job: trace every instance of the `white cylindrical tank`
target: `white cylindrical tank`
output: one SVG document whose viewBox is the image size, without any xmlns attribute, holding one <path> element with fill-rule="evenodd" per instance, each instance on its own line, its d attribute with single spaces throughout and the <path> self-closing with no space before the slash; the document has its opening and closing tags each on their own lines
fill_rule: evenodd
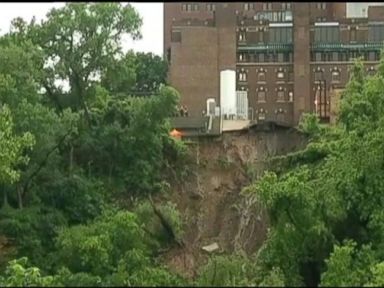
<svg viewBox="0 0 384 288">
<path fill-rule="evenodd" d="M 224 70 L 220 72 L 220 103 L 222 114 L 222 115 L 233 116 L 231 115 L 236 115 L 237 110 L 236 103 L 236 72 L 233 70 Z"/>
</svg>

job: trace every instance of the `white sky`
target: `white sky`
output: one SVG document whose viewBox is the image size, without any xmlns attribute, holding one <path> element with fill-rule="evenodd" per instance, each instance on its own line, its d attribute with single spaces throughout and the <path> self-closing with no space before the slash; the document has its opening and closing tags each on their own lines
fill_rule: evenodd
<svg viewBox="0 0 384 288">
<path fill-rule="evenodd" d="M 142 18 L 143 20 L 143 24 L 141 28 L 142 38 L 143 39 L 134 41 L 130 39 L 124 39 L 123 46 L 125 50 L 132 49 L 135 51 L 148 52 L 152 52 L 160 56 L 163 54 L 163 3 L 140 3 L 130 2 L 136 9 Z M 1 35 L 9 31 L 11 20 L 17 17 L 21 17 L 29 22 L 34 15 L 38 21 L 44 18 L 47 12 L 53 7 L 58 8 L 64 6 L 64 2 L 54 2 L 42 3 L 36 2 L 34 3 L 0 3 L 0 35 Z"/>
</svg>

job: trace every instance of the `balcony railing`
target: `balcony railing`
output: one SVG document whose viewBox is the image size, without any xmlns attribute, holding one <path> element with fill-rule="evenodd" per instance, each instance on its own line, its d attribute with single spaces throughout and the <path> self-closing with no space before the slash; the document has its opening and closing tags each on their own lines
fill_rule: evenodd
<svg viewBox="0 0 384 288">
<path fill-rule="evenodd" d="M 352 50 L 380 50 L 384 48 L 384 43 L 333 43 L 316 43 L 311 45 L 311 49 L 313 50 L 322 51 L 327 51 Z"/>
<path fill-rule="evenodd" d="M 293 44 L 283 44 L 262 43 L 258 44 L 247 44 L 243 46 L 244 45 L 237 47 L 238 51 L 292 51 L 293 49 Z"/>
</svg>

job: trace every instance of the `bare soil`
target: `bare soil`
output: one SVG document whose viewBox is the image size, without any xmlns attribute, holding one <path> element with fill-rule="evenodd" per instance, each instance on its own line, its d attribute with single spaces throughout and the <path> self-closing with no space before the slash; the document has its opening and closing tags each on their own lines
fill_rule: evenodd
<svg viewBox="0 0 384 288">
<path fill-rule="evenodd" d="M 274 131 L 254 131 L 231 133 L 226 133 L 219 138 L 201 139 L 196 143 L 190 146 L 190 152 L 196 161 L 191 169 L 191 173 L 183 183 L 171 183 L 172 187 L 171 201 L 176 203 L 184 218 L 185 232 L 183 240 L 185 244 L 184 248 L 177 247 L 170 250 L 163 256 L 163 260 L 171 270 L 189 278 L 196 276 L 199 267 L 207 261 L 208 254 L 200 248 L 215 242 L 220 246 L 219 253 L 231 253 L 235 251 L 244 251 L 249 255 L 257 252 L 265 240 L 268 227 L 268 218 L 266 213 L 258 203 L 246 203 L 247 199 L 240 195 L 241 190 L 251 183 L 250 167 L 252 167 L 255 179 L 261 177 L 266 168 L 265 161 L 268 157 L 285 154 L 296 150 L 305 144 L 305 138 L 294 130 L 278 129 Z"/>
</svg>

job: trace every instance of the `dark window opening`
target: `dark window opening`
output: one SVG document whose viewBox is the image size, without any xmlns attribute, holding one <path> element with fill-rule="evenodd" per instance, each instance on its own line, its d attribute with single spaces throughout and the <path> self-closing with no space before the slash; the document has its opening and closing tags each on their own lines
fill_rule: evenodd
<svg viewBox="0 0 384 288">
<path fill-rule="evenodd" d="M 353 27 L 350 31 L 350 42 L 356 42 L 356 29 L 354 28 Z"/>
<path fill-rule="evenodd" d="M 247 11 L 255 9 L 254 8 L 254 4 L 252 3 L 244 3 L 244 10 Z"/>
<path fill-rule="evenodd" d="M 325 27 L 327 26 L 317 26 L 319 27 L 315 27 L 315 31 L 314 40 L 317 43 L 338 43 L 339 41 L 340 35 L 339 30 L 339 26 Z"/>
<path fill-rule="evenodd" d="M 257 96 L 257 101 L 262 103 L 266 102 L 266 92 L 264 91 L 258 91 Z"/>
<path fill-rule="evenodd" d="M 276 101 L 279 102 L 285 102 L 285 94 L 283 90 L 279 90 L 278 92 L 277 90 L 277 97 Z"/>
<path fill-rule="evenodd" d="M 171 48 L 168 48 L 167 51 L 167 60 L 170 64 L 171 60 Z"/>
<path fill-rule="evenodd" d="M 211 11 L 209 12 L 215 11 L 216 5 L 213 3 L 208 3 L 206 9 L 207 7 L 207 11 Z"/>
<path fill-rule="evenodd" d="M 271 28 L 269 31 L 269 42 L 274 43 L 292 43 L 292 27 L 274 27 L 276 28 Z"/>
<path fill-rule="evenodd" d="M 332 83 L 340 83 L 340 72 L 338 71 L 332 71 Z"/>
<path fill-rule="evenodd" d="M 369 42 L 380 42 L 384 41 L 384 25 L 382 24 L 378 25 L 369 25 L 369 31 L 368 36 Z"/>
<path fill-rule="evenodd" d="M 321 81 L 323 81 L 323 73 L 320 71 L 316 71 L 314 75 L 315 80 L 316 82 Z"/>
<path fill-rule="evenodd" d="M 266 80 L 266 76 L 265 72 L 259 72 L 258 75 L 258 82 L 265 82 Z"/>
<path fill-rule="evenodd" d="M 239 74 L 238 78 L 240 82 L 246 82 L 247 80 L 247 73 L 243 71 L 242 70 Z"/>
</svg>

